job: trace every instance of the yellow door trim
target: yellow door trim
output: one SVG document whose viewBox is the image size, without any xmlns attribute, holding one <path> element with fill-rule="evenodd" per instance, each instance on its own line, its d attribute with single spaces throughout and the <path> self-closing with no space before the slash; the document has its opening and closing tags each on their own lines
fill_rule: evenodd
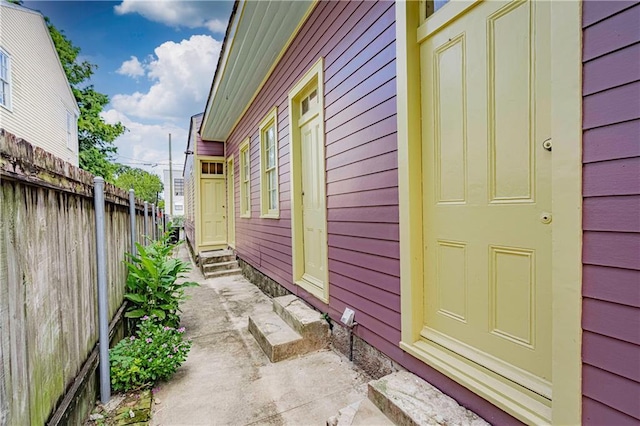
<svg viewBox="0 0 640 426">
<path fill-rule="evenodd" d="M 235 239 L 235 179 L 234 158 L 233 153 L 227 160 L 226 165 L 227 187 L 227 228 L 228 226 L 227 235 L 228 245 L 234 248 L 236 244 Z"/>
<path fill-rule="evenodd" d="M 225 163 L 225 158 L 220 156 L 207 156 L 194 154 L 194 166 L 196 170 L 195 176 L 196 192 L 195 198 L 196 202 L 195 210 L 195 226 L 196 246 L 195 248 L 197 253 L 204 251 L 216 249 L 220 248 L 224 248 L 224 245 L 218 244 L 210 245 L 204 245 L 201 237 L 202 216 L 201 189 L 201 179 L 203 178 L 202 171 L 202 162 L 206 162 L 211 161 Z"/>
<path fill-rule="evenodd" d="M 417 30 L 421 23 L 418 2 L 396 2 L 398 159 L 399 163 L 399 191 L 401 282 L 401 348 L 525 423 L 581 424 L 581 328 L 582 168 L 581 158 L 582 148 L 581 116 L 582 112 L 581 23 L 581 2 L 551 2 L 552 138 L 554 142 L 552 168 L 553 235 L 552 244 L 553 257 L 552 276 L 553 313 L 552 326 L 552 400 L 550 408 L 534 394 L 517 390 L 501 377 L 437 345 L 421 340 L 423 288 L 423 234 L 415 231 L 423 227 L 422 198 L 420 60 Z"/>
<path fill-rule="evenodd" d="M 323 302 L 329 303 L 329 295 L 328 252 L 328 242 L 326 228 L 326 203 L 324 212 L 325 240 L 325 260 L 325 276 L 321 291 L 317 285 L 304 279 L 304 242 L 303 237 L 301 160 L 302 155 L 300 146 L 299 111 L 295 106 L 310 84 L 317 83 L 320 121 L 320 137 L 321 157 L 325 159 L 324 122 L 324 74 L 323 59 L 321 56 L 316 62 L 295 85 L 288 94 L 290 141 L 291 169 L 290 173 L 291 197 L 292 259 L 293 282 L 304 289 Z M 326 183 L 324 179 L 318 184 L 324 194 L 320 194 L 326 199 Z"/>
</svg>

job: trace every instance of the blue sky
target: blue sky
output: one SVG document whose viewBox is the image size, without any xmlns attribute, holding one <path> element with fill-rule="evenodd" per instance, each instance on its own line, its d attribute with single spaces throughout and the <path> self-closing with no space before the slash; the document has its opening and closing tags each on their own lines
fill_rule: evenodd
<svg viewBox="0 0 640 426">
<path fill-rule="evenodd" d="M 233 1 L 159 1 L 137 0 L 103 1 L 55 1 L 25 1 L 23 6 L 40 11 L 77 46 L 81 48 L 81 58 L 99 66 L 91 81 L 97 90 L 108 95 L 111 101 L 103 113 L 108 122 L 121 121 L 129 130 L 115 142 L 120 156 L 115 161 L 143 168 L 159 174 L 168 167 L 168 133 L 172 133 L 174 167 L 181 170 L 190 117 L 204 110 Z M 154 168 L 143 164 L 159 164 Z"/>
</svg>

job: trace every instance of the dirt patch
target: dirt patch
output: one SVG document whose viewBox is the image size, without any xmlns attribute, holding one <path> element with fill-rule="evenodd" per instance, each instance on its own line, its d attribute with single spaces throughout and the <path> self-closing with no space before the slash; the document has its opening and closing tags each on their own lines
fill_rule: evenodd
<svg viewBox="0 0 640 426">
<path fill-rule="evenodd" d="M 139 426 L 148 425 L 151 414 L 151 409 L 153 402 L 153 396 L 151 391 L 147 389 L 120 394 L 113 395 L 110 401 L 105 405 L 98 403 L 83 426 L 127 426 L 125 425 Z"/>
</svg>

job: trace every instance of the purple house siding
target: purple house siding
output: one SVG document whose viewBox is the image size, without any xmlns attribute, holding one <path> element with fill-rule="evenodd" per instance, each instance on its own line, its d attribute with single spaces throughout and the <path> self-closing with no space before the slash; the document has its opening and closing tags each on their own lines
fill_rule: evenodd
<svg viewBox="0 0 640 426">
<path fill-rule="evenodd" d="M 217 142 L 203 141 L 198 134 L 197 148 L 198 156 L 224 156 L 224 142 Z"/>
<path fill-rule="evenodd" d="M 396 122 L 395 5 L 391 2 L 350 2 L 320 1 L 264 85 L 227 140 L 227 156 L 234 156 L 236 223 L 236 250 L 239 257 L 337 321 L 346 305 L 356 310 L 359 326 L 354 333 L 412 372 L 421 376 L 491 422 L 503 425 L 519 423 L 515 419 L 399 348 L 401 322 L 400 311 L 398 179 Z M 288 103 L 288 92 L 320 56 L 324 58 L 326 175 L 330 304 L 326 305 L 292 283 L 291 222 Z M 280 219 L 260 219 L 260 161 L 258 125 L 274 105 L 277 106 L 279 159 Z M 239 192 L 240 160 L 238 147 L 250 137 L 251 193 L 251 219 L 239 217 L 240 196 Z"/>
<path fill-rule="evenodd" d="M 640 303 L 640 3 L 617 1 L 585 1 L 583 8 L 583 164 L 583 230 L 583 424 L 614 425 L 638 424 L 640 418 Z"/>
</svg>

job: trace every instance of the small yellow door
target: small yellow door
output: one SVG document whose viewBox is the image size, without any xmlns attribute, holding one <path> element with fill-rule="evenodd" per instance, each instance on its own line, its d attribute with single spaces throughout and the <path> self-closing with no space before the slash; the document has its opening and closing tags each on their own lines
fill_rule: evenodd
<svg viewBox="0 0 640 426">
<path fill-rule="evenodd" d="M 201 179 L 201 207 L 202 211 L 201 242 L 201 246 L 226 244 L 226 212 L 225 208 L 226 192 L 224 175 L 217 177 L 209 177 Z"/>
<path fill-rule="evenodd" d="M 235 180 L 234 163 L 233 158 L 230 158 L 227 163 L 227 202 L 228 244 L 233 247 L 235 247 Z"/>
<path fill-rule="evenodd" d="M 327 263 L 326 222 L 325 218 L 326 206 L 326 200 L 324 187 L 325 177 L 325 165 L 322 146 L 323 141 L 320 128 L 320 120 L 317 90 L 313 88 L 300 102 L 301 116 L 299 121 L 301 149 L 302 213 L 303 231 L 304 271 L 302 276 L 303 280 L 323 291 L 325 284 Z"/>
<path fill-rule="evenodd" d="M 428 37 L 420 44 L 422 93 L 423 186 L 425 300 L 423 337 L 547 398 L 551 398 L 551 153 L 548 143 L 551 126 L 549 1 L 482 2 Z"/>
</svg>

